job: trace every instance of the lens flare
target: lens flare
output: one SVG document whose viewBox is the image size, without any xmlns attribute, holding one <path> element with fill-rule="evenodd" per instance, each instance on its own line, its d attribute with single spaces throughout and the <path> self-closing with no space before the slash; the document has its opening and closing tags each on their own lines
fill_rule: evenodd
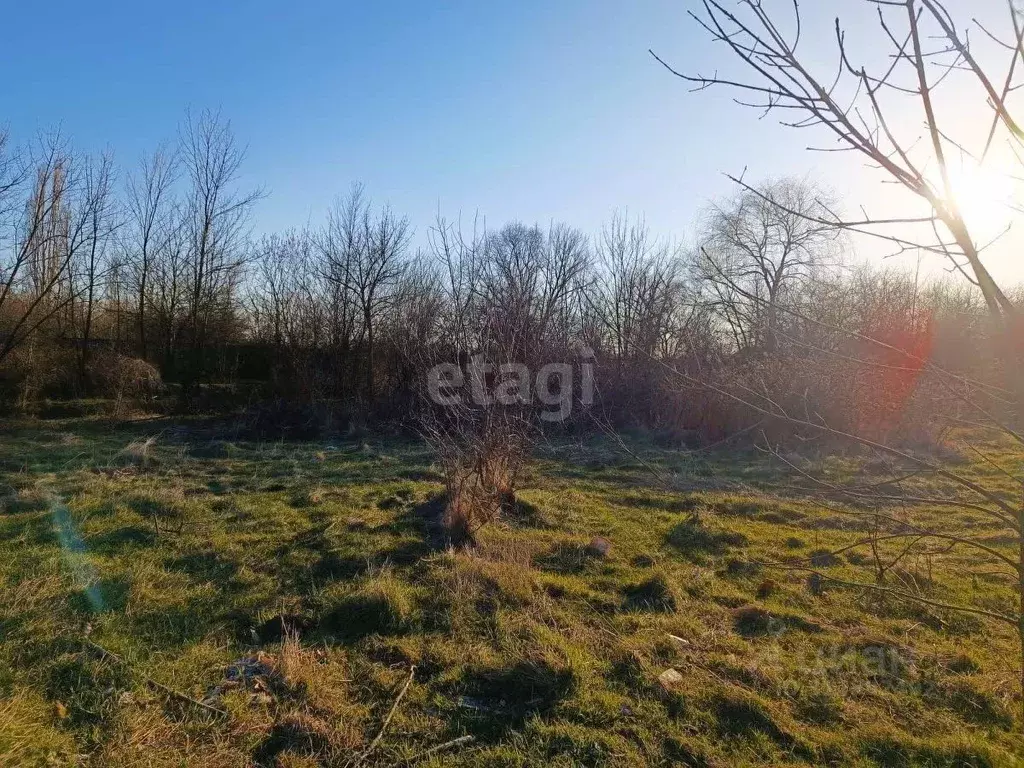
<svg viewBox="0 0 1024 768">
<path fill-rule="evenodd" d="M 93 611 L 98 612 L 103 611 L 103 601 L 94 569 L 89 561 L 85 544 L 77 530 L 69 510 L 63 502 L 55 496 L 50 496 L 50 510 L 53 527 L 61 547 L 65 563 L 71 573 L 75 584 L 81 588 Z"/>
</svg>

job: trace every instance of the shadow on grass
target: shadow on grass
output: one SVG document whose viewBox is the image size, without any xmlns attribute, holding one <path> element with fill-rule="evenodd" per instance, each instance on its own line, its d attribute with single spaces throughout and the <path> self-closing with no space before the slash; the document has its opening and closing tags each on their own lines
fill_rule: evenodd
<svg viewBox="0 0 1024 768">
<path fill-rule="evenodd" d="M 87 548 L 91 551 L 104 556 L 111 556 L 123 553 L 127 550 L 149 547 L 156 543 L 156 535 L 153 529 L 130 525 L 90 537 L 87 542 Z"/>
<path fill-rule="evenodd" d="M 214 550 L 206 550 L 168 558 L 163 562 L 166 568 L 186 574 L 197 582 L 203 583 L 208 582 L 213 583 L 222 589 L 236 591 L 242 588 L 237 582 L 236 578 L 241 566 L 236 562 L 226 558 Z"/>
<path fill-rule="evenodd" d="M 572 695 L 578 687 L 578 681 L 572 671 L 566 668 L 556 668 L 546 661 L 522 660 L 510 666 L 481 669 L 469 672 L 462 680 L 463 695 L 460 699 L 460 710 L 467 715 L 466 727 L 482 740 L 499 739 L 509 731 L 519 729 L 533 716 L 545 716 L 551 714 L 562 700 Z"/>
<path fill-rule="evenodd" d="M 133 615 L 128 622 L 131 633 L 150 645 L 166 649 L 184 648 L 197 642 L 207 635 L 214 627 L 220 624 L 225 614 L 220 610 L 221 606 L 206 599 L 192 598 L 183 605 L 170 606 Z"/>
<path fill-rule="evenodd" d="M 394 578 L 378 577 L 369 579 L 357 589 L 341 596 L 331 602 L 322 615 L 319 624 L 320 631 L 344 643 L 355 642 L 371 635 L 404 635 L 413 629 L 415 606 L 406 586 Z"/>
<path fill-rule="evenodd" d="M 329 581 L 354 579 L 367 571 L 370 566 L 370 561 L 365 557 L 343 556 L 336 552 L 330 551 L 324 551 L 313 565 L 309 567 L 309 575 L 316 583 L 323 583 Z"/>
<path fill-rule="evenodd" d="M 786 613 L 772 613 L 758 606 L 743 606 L 733 610 L 733 627 L 737 634 L 749 638 L 768 636 L 778 636 L 790 630 L 794 630 L 812 633 L 822 632 L 821 626 L 798 615 Z"/>
<path fill-rule="evenodd" d="M 728 737 L 746 737 L 762 735 L 784 748 L 791 749 L 796 745 L 796 740 L 776 723 L 770 711 L 759 701 L 741 696 L 737 694 L 723 693 L 716 697 L 713 708 L 721 735 Z"/>
<path fill-rule="evenodd" d="M 993 727 L 1008 731 L 1013 728 L 1013 717 L 996 697 L 990 693 L 978 690 L 967 680 L 946 681 L 928 688 L 925 697 L 931 704 L 948 708 L 964 721 L 975 725 Z"/>
<path fill-rule="evenodd" d="M 335 531 L 333 525 L 322 523 L 312 530 L 301 533 L 279 547 L 276 554 L 283 571 L 283 579 L 297 583 L 312 583 L 322 585 L 329 582 L 359 578 L 376 565 L 390 564 L 401 567 L 413 566 L 442 547 L 444 543 L 434 530 L 434 517 L 443 506 L 437 507 L 433 500 L 423 505 L 407 508 L 386 524 L 370 528 L 362 522 L 350 523 L 347 530 Z M 288 566 L 289 556 L 301 549 L 314 555 L 312 563 L 301 558 L 296 566 Z"/>
<path fill-rule="evenodd" d="M 131 587 L 131 580 L 125 577 L 103 578 L 83 589 L 79 589 L 69 595 L 69 603 L 73 610 L 87 614 L 110 612 L 122 613 L 126 608 Z"/>
<path fill-rule="evenodd" d="M 975 749 L 970 745 L 939 743 L 932 743 L 910 739 L 903 740 L 894 735 L 885 734 L 871 737 L 861 742 L 860 749 L 863 755 L 878 765 L 887 766 L 933 766 L 937 768 L 959 768 L 963 766 L 974 768 L 992 768 L 1003 763 L 996 763 L 991 756 L 980 749 Z"/>
<path fill-rule="evenodd" d="M 504 516 L 504 521 L 518 527 L 540 529 L 549 529 L 554 527 L 546 518 L 542 510 L 536 505 L 522 499 L 516 499 L 513 509 Z"/>
<path fill-rule="evenodd" d="M 535 566 L 541 570 L 563 574 L 579 574 L 585 572 L 597 560 L 588 551 L 586 546 L 580 543 L 564 542 L 555 545 L 546 553 L 537 556 L 534 560 Z"/>
<path fill-rule="evenodd" d="M 427 468 L 411 468 L 407 469 L 401 469 L 395 472 L 395 477 L 416 482 L 433 482 L 440 483 L 444 481 L 444 476 L 439 472 L 435 470 Z"/>
<path fill-rule="evenodd" d="M 749 542 L 744 535 L 737 532 L 710 528 L 697 516 L 693 516 L 676 525 L 667 535 L 666 543 L 690 559 L 699 560 L 706 556 L 718 556 L 726 554 L 733 548 L 746 546 Z"/>
<path fill-rule="evenodd" d="M 437 551 L 437 547 L 427 540 L 406 540 L 391 546 L 376 551 L 374 559 L 399 566 L 408 566 L 413 565 L 431 554 Z"/>
<path fill-rule="evenodd" d="M 698 496 L 687 496 L 677 499 L 671 499 L 651 498 L 643 496 L 625 495 L 609 497 L 608 501 L 618 506 L 664 511 L 672 513 L 692 513 L 702 504 L 702 499 Z"/>
<path fill-rule="evenodd" d="M 397 535 L 415 535 L 422 543 L 405 545 L 396 549 L 396 554 L 401 557 L 404 555 L 408 564 L 410 554 L 415 553 L 418 559 L 448 546 L 450 542 L 446 535 L 442 523 L 447 503 L 447 496 L 443 493 L 434 495 L 422 503 L 407 507 L 389 523 L 374 529 Z"/>
<path fill-rule="evenodd" d="M 52 515 L 44 513 L 37 513 L 17 519 L 16 527 L 12 532 L 19 544 L 28 547 L 54 545 L 60 544 L 59 534 Z"/>
<path fill-rule="evenodd" d="M 302 760 L 330 754 L 332 746 L 330 737 L 314 720 L 291 716 L 275 724 L 270 732 L 255 749 L 252 756 L 254 765 L 258 768 L 272 768 L 287 764 L 293 764 L 282 759 L 286 754 Z"/>
<path fill-rule="evenodd" d="M 43 688 L 48 699 L 62 702 L 68 714 L 62 724 L 66 728 L 81 731 L 87 741 L 98 739 L 114 728 L 117 720 L 114 716 L 119 707 L 120 694 L 132 688 L 133 683 L 130 672 L 122 666 L 100 659 L 86 651 L 73 654 L 67 654 L 54 659 L 47 669 Z"/>
<path fill-rule="evenodd" d="M 127 505 L 140 516 L 152 523 L 157 532 L 164 530 L 176 533 L 180 533 L 187 520 L 186 510 L 181 506 L 174 503 L 142 497 L 136 497 L 128 501 Z"/>
<path fill-rule="evenodd" d="M 35 513 L 48 510 L 50 505 L 49 501 L 44 497 L 40 495 L 16 495 L 0 498 L 0 514 L 14 515 Z"/>
<path fill-rule="evenodd" d="M 679 607 L 680 600 L 673 585 L 664 574 L 656 574 L 651 577 L 637 584 L 628 586 L 623 589 L 626 610 L 638 611 L 673 612 Z"/>
</svg>

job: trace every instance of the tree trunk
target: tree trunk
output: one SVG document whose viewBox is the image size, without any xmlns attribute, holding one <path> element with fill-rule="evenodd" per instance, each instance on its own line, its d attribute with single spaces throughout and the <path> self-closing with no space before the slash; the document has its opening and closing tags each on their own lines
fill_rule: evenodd
<svg viewBox="0 0 1024 768">
<path fill-rule="evenodd" d="M 365 311 L 364 316 L 367 332 L 367 349 L 366 372 L 366 395 L 368 404 L 372 404 L 374 397 L 375 384 L 374 377 L 374 333 L 371 312 Z"/>
</svg>

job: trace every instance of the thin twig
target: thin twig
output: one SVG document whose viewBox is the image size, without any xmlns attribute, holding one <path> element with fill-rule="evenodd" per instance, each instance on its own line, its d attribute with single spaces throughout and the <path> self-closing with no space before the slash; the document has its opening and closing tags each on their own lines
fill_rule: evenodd
<svg viewBox="0 0 1024 768">
<path fill-rule="evenodd" d="M 374 752 L 384 735 L 390 723 L 402 701 L 414 678 L 416 667 L 414 664 L 410 669 L 409 675 L 382 724 L 376 736 L 369 746 L 357 759 L 351 768 L 357 768 L 364 763 L 367 758 Z"/>
<path fill-rule="evenodd" d="M 473 742 L 476 738 L 471 735 L 465 735 L 433 747 L 419 753 L 406 761 L 408 763 L 414 763 L 445 750 Z"/>
<path fill-rule="evenodd" d="M 195 706 L 223 717 L 229 716 L 226 711 L 195 699 L 182 692 L 169 687 L 143 674 L 144 681 L 149 685 L 173 697 Z M 88 639 L 84 639 L 84 643 L 93 650 L 127 668 L 131 669 L 131 665 L 122 657 Z"/>
</svg>

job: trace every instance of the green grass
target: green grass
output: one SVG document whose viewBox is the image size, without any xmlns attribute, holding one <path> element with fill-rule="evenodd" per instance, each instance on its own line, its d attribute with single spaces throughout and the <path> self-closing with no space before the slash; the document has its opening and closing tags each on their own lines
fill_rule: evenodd
<svg viewBox="0 0 1024 768">
<path fill-rule="evenodd" d="M 108 423 L 92 418 L 0 423 L 0 765 L 295 766 L 344 765 L 371 743 L 414 664 L 416 677 L 367 765 L 560 766 L 752 765 L 1011 766 L 1023 759 L 1014 637 L 1006 626 L 835 587 L 812 591 L 803 572 L 758 566 L 759 562 L 816 558 L 824 571 L 850 581 L 871 581 L 871 563 L 853 553 L 823 557 L 859 536 L 848 520 L 804 497 L 757 490 L 782 482 L 760 453 L 704 457 L 631 441 L 638 462 L 607 441 L 549 446 L 531 465 L 517 516 L 483 530 L 473 551 L 436 549 L 424 515 L 442 488 L 428 450 L 407 441 L 262 444 L 231 441 L 201 422 Z M 969 575 L 970 553 L 958 551 L 949 557 L 903 564 L 937 596 L 1009 610 L 1014 594 L 1001 580 Z M 969 513 L 922 509 L 919 514 L 956 519 L 1001 548 L 998 531 Z M 956 468 L 1010 493 L 1009 481 L 980 459 Z M 422 751 L 467 734 L 475 740 L 419 761 Z M 828 464 L 836 477 L 858 472 L 855 458 L 834 458 Z M 221 716 L 151 684 L 151 680 L 225 712 Z M 595 536 L 612 543 L 607 554 L 588 546 Z M 658 681 L 668 668 L 678 670 L 682 681 Z M 1004 445 L 987 446 L 1009 462 Z"/>
</svg>

